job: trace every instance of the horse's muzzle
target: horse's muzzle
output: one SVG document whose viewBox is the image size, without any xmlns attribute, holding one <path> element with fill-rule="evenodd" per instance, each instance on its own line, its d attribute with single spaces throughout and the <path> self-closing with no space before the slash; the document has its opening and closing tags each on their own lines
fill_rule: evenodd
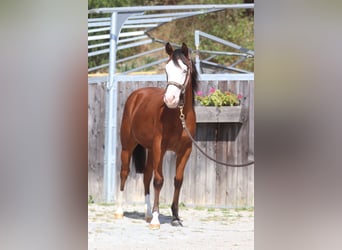
<svg viewBox="0 0 342 250">
<path fill-rule="evenodd" d="M 178 99 L 173 96 L 169 97 L 168 98 L 165 94 L 164 97 L 164 102 L 168 108 L 172 109 L 177 108 L 179 101 L 180 100 L 176 100 Z"/>
</svg>

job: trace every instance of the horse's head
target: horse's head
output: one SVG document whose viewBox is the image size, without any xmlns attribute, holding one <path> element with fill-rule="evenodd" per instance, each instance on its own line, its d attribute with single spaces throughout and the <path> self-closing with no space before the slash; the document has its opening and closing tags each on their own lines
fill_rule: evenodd
<svg viewBox="0 0 342 250">
<path fill-rule="evenodd" d="M 164 95 L 164 103 L 170 108 L 176 108 L 179 104 L 181 93 L 183 95 L 190 80 L 191 62 L 188 48 L 185 43 L 183 43 L 181 49 L 173 50 L 172 46 L 168 42 L 165 47 L 166 52 L 169 56 L 169 59 L 165 67 L 166 71 L 167 79 L 167 86 L 166 91 Z"/>
</svg>

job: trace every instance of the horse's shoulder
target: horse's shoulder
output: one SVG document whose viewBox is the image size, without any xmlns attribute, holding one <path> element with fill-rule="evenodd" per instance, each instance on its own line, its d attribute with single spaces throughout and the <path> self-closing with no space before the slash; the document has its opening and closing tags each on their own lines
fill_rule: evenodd
<svg viewBox="0 0 342 250">
<path fill-rule="evenodd" d="M 132 92 L 131 96 L 135 96 L 139 98 L 139 99 L 144 98 L 156 98 L 158 99 L 162 97 L 165 91 L 164 89 L 156 87 L 143 87 L 145 88 L 140 88 Z"/>
</svg>

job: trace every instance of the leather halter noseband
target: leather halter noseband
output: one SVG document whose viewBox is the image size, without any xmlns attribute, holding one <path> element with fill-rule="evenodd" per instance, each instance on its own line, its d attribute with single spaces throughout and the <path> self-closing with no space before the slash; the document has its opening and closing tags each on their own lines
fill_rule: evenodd
<svg viewBox="0 0 342 250">
<path fill-rule="evenodd" d="M 167 83 L 166 90 L 170 84 L 171 85 L 175 86 L 179 89 L 180 89 L 182 94 L 186 92 L 185 91 L 187 84 L 186 82 L 187 78 L 186 78 L 184 83 L 183 85 L 173 81 L 168 81 Z"/>
</svg>

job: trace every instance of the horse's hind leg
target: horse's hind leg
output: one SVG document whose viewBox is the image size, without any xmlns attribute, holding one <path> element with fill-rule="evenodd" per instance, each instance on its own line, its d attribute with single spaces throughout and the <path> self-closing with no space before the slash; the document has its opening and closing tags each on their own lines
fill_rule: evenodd
<svg viewBox="0 0 342 250">
<path fill-rule="evenodd" d="M 123 210 L 122 206 L 123 200 L 123 193 L 126 181 L 130 171 L 129 164 L 130 166 L 130 160 L 132 152 L 132 150 L 128 150 L 122 149 L 121 154 L 121 160 L 122 164 L 120 174 L 120 181 L 121 179 L 120 186 L 120 190 L 117 201 L 118 201 L 118 206 L 115 212 L 114 217 L 118 219 L 123 218 Z"/>
<path fill-rule="evenodd" d="M 176 167 L 176 175 L 174 179 L 174 191 L 173 202 L 171 208 L 173 217 L 172 222 L 171 221 L 172 226 L 182 226 L 181 220 L 180 220 L 178 212 L 179 210 L 179 197 L 181 188 L 183 181 L 184 171 L 189 157 L 192 150 L 192 147 L 187 147 L 181 154 L 177 154 Z"/>
<path fill-rule="evenodd" d="M 125 183 L 130 172 L 130 167 L 129 169 L 130 163 L 130 161 L 132 153 L 132 149 L 122 149 L 121 154 L 121 160 L 122 166 L 121 164 L 120 179 L 120 192 L 122 192 L 124 191 Z"/>
<path fill-rule="evenodd" d="M 122 166 L 121 164 L 120 179 L 120 190 L 117 201 L 118 201 L 118 206 L 115 212 L 114 217 L 117 218 L 123 218 L 123 210 L 122 206 L 123 202 L 123 193 L 125 185 L 125 183 L 130 172 L 130 167 L 129 169 L 131 156 L 135 145 L 133 140 L 130 141 L 125 143 L 122 142 L 121 160 Z"/>
<path fill-rule="evenodd" d="M 148 151 L 147 164 L 144 170 L 144 180 L 145 200 L 145 216 L 146 222 L 150 222 L 152 220 L 152 216 L 150 198 L 150 185 L 152 177 L 153 171 L 153 166 L 152 155 L 150 151 Z"/>
</svg>

